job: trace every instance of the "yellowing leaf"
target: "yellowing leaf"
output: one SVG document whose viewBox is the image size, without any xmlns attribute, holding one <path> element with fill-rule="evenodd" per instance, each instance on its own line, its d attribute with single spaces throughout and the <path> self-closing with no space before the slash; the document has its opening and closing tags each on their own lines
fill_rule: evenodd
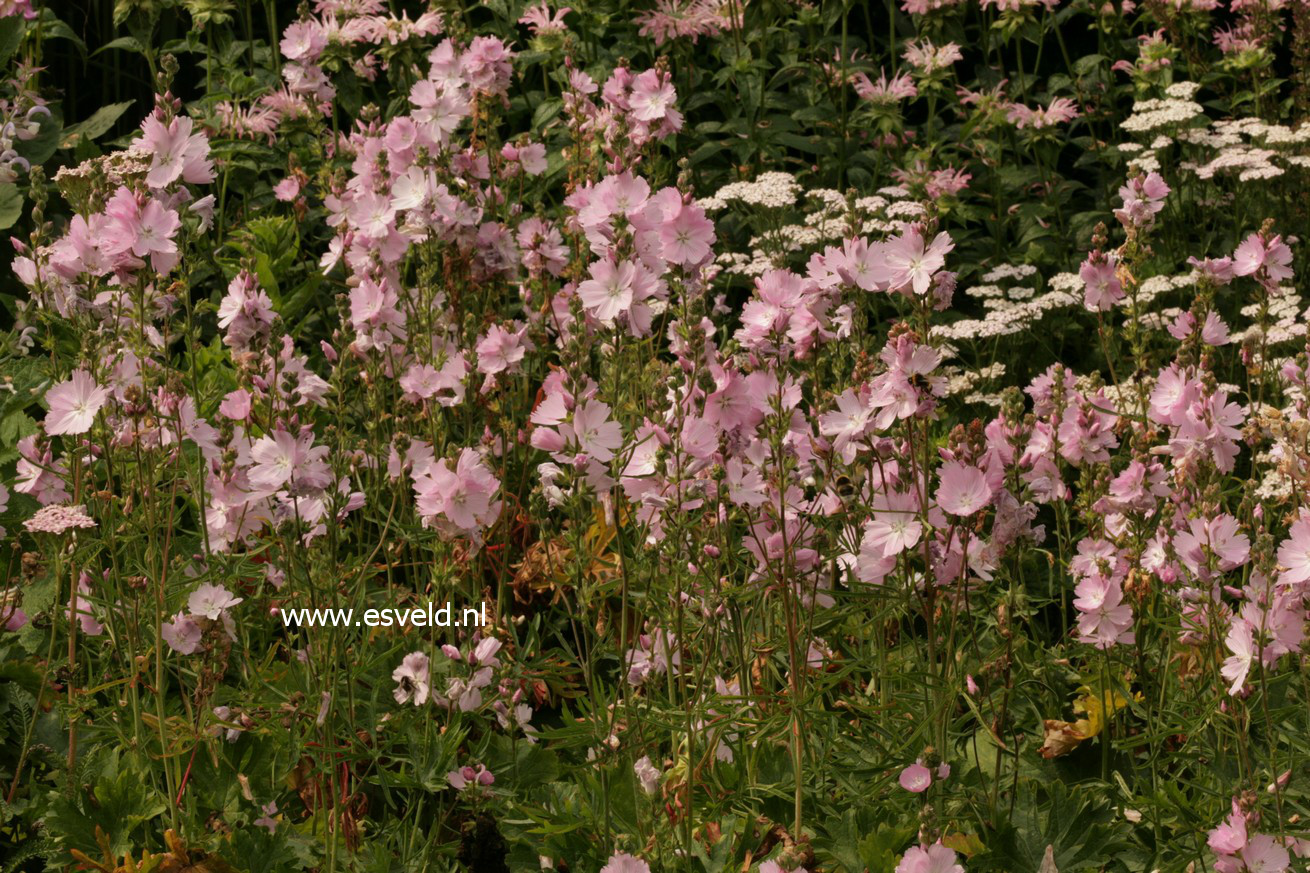
<svg viewBox="0 0 1310 873">
<path fill-rule="evenodd" d="M 967 857 L 971 857 L 983 851 L 986 847 L 976 834 L 957 833 L 951 833 L 941 837 L 941 844 Z"/>
<path fill-rule="evenodd" d="M 1107 721 L 1107 715 L 1112 718 L 1114 714 L 1128 705 L 1128 699 L 1116 691 L 1105 692 L 1099 695 L 1088 686 L 1078 687 L 1078 695 L 1073 704 L 1074 715 L 1082 717 L 1072 722 L 1052 719 L 1044 720 L 1045 733 L 1043 745 L 1038 752 L 1047 759 L 1066 755 L 1084 741 L 1100 734 Z"/>
<path fill-rule="evenodd" d="M 1107 691 L 1097 696 L 1089 686 L 1082 686 L 1078 689 L 1079 697 L 1075 699 L 1073 710 L 1075 715 L 1084 715 L 1076 724 L 1085 739 L 1098 735 L 1102 730 L 1107 719 L 1107 715 L 1112 718 L 1114 714 L 1128 705 L 1129 700 L 1116 691 Z"/>
</svg>

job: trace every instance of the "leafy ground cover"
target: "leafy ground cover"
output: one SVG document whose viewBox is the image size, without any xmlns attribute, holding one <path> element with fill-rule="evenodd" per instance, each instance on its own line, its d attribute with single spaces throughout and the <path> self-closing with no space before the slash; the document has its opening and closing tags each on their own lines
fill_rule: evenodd
<svg viewBox="0 0 1310 873">
<path fill-rule="evenodd" d="M 563 5 L 362 0 L 124 0 L 75 4 L 0 0 L 0 225 L 8 229 L 0 359 L 0 871 L 423 871 L 1022 873 L 1306 871 L 1310 685 L 1303 667 L 1310 574 L 1310 366 L 1302 298 L 1310 150 L 1310 5 L 1300 0 L 903 0 L 609 0 Z M 331 626 L 302 610 L 405 611 L 405 621 Z M 408 614 L 434 606 L 481 609 L 486 624 L 435 627 Z"/>
</svg>

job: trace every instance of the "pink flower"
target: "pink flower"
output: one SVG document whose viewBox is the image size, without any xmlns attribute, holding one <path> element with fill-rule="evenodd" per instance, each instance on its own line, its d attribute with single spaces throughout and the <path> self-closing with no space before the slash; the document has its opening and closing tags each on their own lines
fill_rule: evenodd
<svg viewBox="0 0 1310 873">
<path fill-rule="evenodd" d="M 442 459 L 413 479 L 419 514 L 430 519 L 440 518 L 462 533 L 473 534 L 494 522 L 500 511 L 501 502 L 493 499 L 500 486 L 499 481 L 483 464 L 477 452 L 470 448 L 463 448 L 452 472 L 446 459 Z"/>
<path fill-rule="evenodd" d="M 921 232 L 916 226 L 911 226 L 904 233 L 888 242 L 884 257 L 886 264 L 894 273 L 890 281 L 892 291 L 912 289 L 914 294 L 921 297 L 931 288 L 935 274 L 944 267 L 946 254 L 953 250 L 954 245 L 948 233 L 938 233 L 927 247 Z"/>
<path fill-rule="evenodd" d="M 1282 569 L 1279 576 L 1279 582 L 1285 584 L 1301 585 L 1310 580 L 1310 513 L 1303 511 L 1289 529 L 1288 536 L 1280 545 L 1277 554 L 1278 563 Z"/>
<path fill-rule="evenodd" d="M 251 447 L 250 456 L 254 464 L 249 473 L 250 484 L 265 492 L 273 492 L 288 484 L 313 489 L 322 489 L 329 484 L 332 474 L 325 461 L 330 449 L 326 446 L 313 446 L 314 434 L 306 429 L 297 437 L 284 430 L 278 430 L 271 436 L 262 437 Z"/>
<path fill-rule="evenodd" d="M 77 435 L 89 431 L 98 413 L 105 403 L 109 395 L 108 389 L 99 386 L 86 370 L 79 369 L 73 373 L 69 379 L 54 386 L 46 393 L 45 398 L 50 408 L 43 422 L 48 435 Z"/>
<path fill-rule="evenodd" d="M 328 46 L 328 38 L 324 28 L 318 21 L 310 19 L 292 23 L 285 30 L 280 44 L 281 52 L 286 59 L 310 64 L 314 63 Z"/>
<path fill-rule="evenodd" d="M 1225 645 L 1232 654 L 1226 658 L 1221 668 L 1221 675 L 1231 683 L 1227 692 L 1231 695 L 1236 695 L 1242 691 L 1254 660 L 1258 653 L 1252 626 L 1240 618 L 1235 618 L 1225 639 Z"/>
<path fill-rule="evenodd" d="M 1123 592 L 1119 579 L 1109 578 L 1097 572 L 1082 579 L 1075 588 L 1074 606 L 1081 614 L 1078 621 L 1079 640 L 1105 650 L 1117 644 L 1131 644 L 1136 640 L 1132 630 L 1133 614 L 1130 606 L 1123 603 Z"/>
<path fill-rule="evenodd" d="M 518 150 L 518 160 L 525 173 L 532 176 L 542 175 L 548 168 L 545 145 L 541 143 L 529 143 Z"/>
<path fill-rule="evenodd" d="M 441 378 L 438 370 L 429 364 L 412 364 L 405 373 L 398 381 L 399 386 L 405 391 L 407 400 L 425 400 L 431 397 L 439 390 Z"/>
<path fill-rule="evenodd" d="M 927 790 L 932 782 L 932 772 L 921 763 L 917 762 L 906 767 L 901 771 L 898 781 L 902 788 L 913 793 L 921 793 Z"/>
<path fill-rule="evenodd" d="M 513 70 L 511 63 L 514 53 L 499 39 L 493 36 L 480 36 L 474 38 L 467 49 L 460 57 L 459 63 L 466 79 L 475 91 L 491 94 L 504 94 L 508 89 Z"/>
<path fill-rule="evenodd" d="M 850 76 L 850 82 L 859 98 L 879 106 L 889 106 L 919 95 L 910 73 L 905 72 L 888 79 L 884 69 L 880 69 L 879 79 L 874 83 L 866 73 L 858 72 Z"/>
<path fill-rule="evenodd" d="M 190 612 L 195 616 L 201 616 L 210 620 L 218 620 L 223 616 L 224 612 L 243 602 L 243 598 L 236 597 L 220 585 L 207 583 L 202 585 L 189 595 L 187 605 Z"/>
<path fill-rule="evenodd" d="M 236 389 L 225 396 L 219 407 L 220 414 L 233 421 L 244 421 L 249 417 L 251 410 L 251 395 L 243 389 Z"/>
<path fill-rule="evenodd" d="M 1218 346 L 1228 344 L 1230 336 L 1228 327 L 1215 310 L 1210 310 L 1207 314 L 1202 328 L 1201 337 L 1203 342 L 1209 345 Z"/>
<path fill-rule="evenodd" d="M 1216 854 L 1225 855 L 1234 855 L 1238 853 L 1246 846 L 1248 839 L 1247 822 L 1245 814 L 1239 804 L 1239 800 L 1235 797 L 1232 801 L 1231 813 L 1225 822 L 1210 831 L 1207 843 Z"/>
<path fill-rule="evenodd" d="M 661 780 L 661 773 L 653 764 L 649 756 L 644 756 L 634 763 L 634 771 L 646 794 L 652 795 L 658 790 Z"/>
<path fill-rule="evenodd" d="M 258 279 L 250 272 L 242 269 L 230 282 L 218 310 L 218 326 L 225 330 L 224 343 L 235 350 L 247 350 L 257 340 L 262 342 L 267 339 L 275 319 L 272 300 L 259 285 Z"/>
<path fill-rule="evenodd" d="M 639 74 L 633 82 L 630 104 L 634 116 L 637 120 L 649 123 L 663 121 L 672 114 L 676 114 L 674 108 L 677 95 L 670 76 L 651 69 Z"/>
<path fill-rule="evenodd" d="M 1290 249 L 1280 236 L 1276 235 L 1266 241 L 1259 233 L 1253 233 L 1240 244 L 1233 256 L 1233 273 L 1237 276 L 1245 276 L 1254 275 L 1262 284 L 1271 289 L 1277 288 L 1280 282 L 1292 278 L 1295 272 L 1291 269 L 1292 253 Z"/>
<path fill-rule="evenodd" d="M 300 183 L 295 177 L 288 177 L 277 183 L 273 189 L 276 199 L 280 201 L 287 202 L 293 201 L 298 195 L 300 191 Z"/>
<path fill-rule="evenodd" d="M 1093 311 L 1107 311 L 1118 301 L 1124 297 L 1122 286 L 1116 275 L 1116 262 L 1114 256 L 1093 252 L 1080 267 L 1079 275 L 1084 284 L 1084 304 L 1087 309 Z"/>
<path fill-rule="evenodd" d="M 612 325 L 617 317 L 630 309 L 633 302 L 633 286 L 636 273 L 635 267 L 630 261 L 624 260 L 617 263 L 607 258 L 592 264 L 589 271 L 591 278 L 581 283 L 577 288 L 578 295 L 587 311 L 598 320 L 607 325 Z"/>
<path fill-rule="evenodd" d="M 626 853 L 620 852 L 613 855 L 599 873 L 650 873 L 650 866 L 644 861 Z"/>
<path fill-rule="evenodd" d="M 1158 173 L 1153 172 L 1146 176 L 1138 175 L 1131 179 L 1127 185 L 1120 188 L 1118 193 L 1123 201 L 1123 206 L 1115 211 L 1115 215 L 1127 229 L 1144 230 L 1152 227 L 1156 215 L 1164 208 L 1164 200 L 1171 190 Z"/>
<path fill-rule="evenodd" d="M 253 826 L 266 828 L 270 834 L 275 833 L 279 823 L 277 819 L 273 818 L 278 812 L 278 807 L 276 801 L 271 801 L 261 806 L 262 816 L 253 822 Z"/>
<path fill-rule="evenodd" d="M 589 400 L 573 412 L 572 428 L 579 451 L 600 462 L 608 462 L 623 443 L 623 434 L 621 424 L 610 419 L 610 406 L 598 400 Z"/>
<path fill-rule="evenodd" d="M 569 7 L 562 7 L 552 14 L 545 0 L 541 0 L 537 5 L 527 7 L 518 23 L 527 25 L 534 36 L 544 34 L 558 33 L 567 30 L 567 26 L 564 22 L 564 16 L 573 10 Z"/>
<path fill-rule="evenodd" d="M 917 846 L 909 849 L 895 868 L 895 873 L 965 873 L 964 868 L 956 862 L 956 853 L 939 842 L 929 846 Z"/>
<path fill-rule="evenodd" d="M 68 613 L 69 619 L 76 615 L 77 619 L 77 624 L 81 625 L 81 631 L 89 637 L 97 637 L 105 631 L 105 626 L 100 623 L 90 608 L 90 574 L 84 571 L 77 578 L 77 611 L 73 611 L 72 597 L 68 603 Z"/>
<path fill-rule="evenodd" d="M 459 770 L 448 772 L 447 777 L 449 784 L 457 790 L 462 790 L 472 787 L 487 787 L 495 783 L 494 775 L 483 765 L 479 764 L 476 768 L 471 766 L 464 766 Z"/>
<path fill-rule="evenodd" d="M 1080 114 L 1076 104 L 1068 98 L 1060 97 L 1054 99 L 1047 108 L 1039 107 L 1034 109 L 1018 103 L 1008 104 L 1007 120 L 1014 124 L 1020 129 L 1028 128 L 1041 129 L 1071 121 Z"/>
<path fill-rule="evenodd" d="M 992 491 L 982 470 L 958 461 L 948 461 L 940 468 L 940 484 L 936 496 L 937 502 L 941 509 L 953 515 L 966 516 L 972 515 L 985 507 L 992 500 Z"/>
<path fill-rule="evenodd" d="M 1200 395 L 1200 384 L 1174 363 L 1159 373 L 1156 385 L 1150 396 L 1150 407 L 1149 411 L 1151 419 L 1159 423 L 1177 426 L 1184 423 L 1186 412 Z"/>
<path fill-rule="evenodd" d="M 1188 569 L 1204 580 L 1211 576 L 1210 556 L 1215 558 L 1215 569 L 1225 573 L 1245 563 L 1249 554 L 1250 539 L 1239 531 L 1237 520 L 1230 515 L 1224 514 L 1212 519 L 1192 519 L 1187 531 L 1178 534 L 1175 538 L 1175 547 L 1180 559 Z"/>
<path fill-rule="evenodd" d="M 1273 836 L 1266 834 L 1256 834 L 1241 851 L 1241 857 L 1248 873 L 1281 873 L 1288 870 L 1290 865 L 1290 857 L 1286 848 L 1278 843 Z"/>
<path fill-rule="evenodd" d="M 401 664 L 392 672 L 392 679 L 398 684 L 393 691 L 393 696 L 398 704 L 402 705 L 411 700 L 415 706 L 420 706 L 427 702 L 430 692 L 430 673 L 428 656 L 424 652 L 416 651 L 405 656 Z"/>
<path fill-rule="evenodd" d="M 146 177 L 146 183 L 153 189 L 163 189 L 179 179 L 192 184 L 208 184 L 214 180 L 213 166 L 209 158 L 209 142 L 204 133 L 193 133 L 193 120 L 186 116 L 176 116 L 166 125 L 154 113 L 142 123 L 142 137 L 138 145 L 151 156 L 151 168 Z"/>
<path fill-rule="evenodd" d="M 711 247 L 715 239 L 714 225 L 705 215 L 704 210 L 694 204 L 684 203 L 661 225 L 660 236 L 664 258 L 671 263 L 692 267 L 703 263 L 711 253 Z"/>
<path fill-rule="evenodd" d="M 120 186 L 106 206 L 105 214 L 111 219 L 101 242 L 101 249 L 111 255 L 122 255 L 129 252 L 139 258 L 150 257 L 152 268 L 157 272 L 166 273 L 172 270 L 180 258 L 174 238 L 180 227 L 180 220 L 176 212 L 152 197 L 141 202 L 129 189 Z"/>
<path fill-rule="evenodd" d="M 500 324 L 492 325 L 476 345 L 478 360 L 477 369 L 487 375 L 516 371 L 526 352 L 533 349 L 533 344 L 526 338 L 527 326 L 518 322 L 515 332 L 506 331 Z"/>
<path fill-rule="evenodd" d="M 178 612 L 171 622 L 164 623 L 161 627 L 161 637 L 173 651 L 185 655 L 193 654 L 199 647 L 203 637 L 203 631 L 199 625 L 191 616 Z"/>
</svg>

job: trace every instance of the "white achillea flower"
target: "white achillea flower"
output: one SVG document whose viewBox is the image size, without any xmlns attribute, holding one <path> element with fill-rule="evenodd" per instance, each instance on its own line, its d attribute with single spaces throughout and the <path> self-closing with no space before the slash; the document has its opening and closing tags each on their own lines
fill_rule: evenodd
<svg viewBox="0 0 1310 873">
<path fill-rule="evenodd" d="M 1286 173 L 1282 169 L 1272 166 L 1263 166 L 1261 167 L 1254 167 L 1241 172 L 1238 177 L 1240 182 L 1244 182 L 1269 179 L 1278 177 Z"/>
<path fill-rule="evenodd" d="M 1048 281 L 1049 287 L 1056 291 L 1072 292 L 1082 287 L 1082 280 L 1076 273 L 1062 272 L 1051 277 Z"/>
<path fill-rule="evenodd" d="M 87 514 L 83 505 L 68 505 L 58 504 L 43 507 L 23 523 L 28 532 L 40 532 L 58 535 L 72 529 L 97 527 L 96 522 Z"/>
<path fill-rule="evenodd" d="M 1180 81 L 1172 84 L 1165 89 L 1167 97 L 1179 100 L 1191 100 L 1202 86 L 1198 83 L 1187 81 Z"/>
<path fill-rule="evenodd" d="M 995 282 L 1007 279 L 1013 279 L 1022 280 L 1037 274 L 1037 268 L 1028 264 L 1003 264 L 997 266 L 981 277 L 984 282 Z"/>
<path fill-rule="evenodd" d="M 751 206 L 780 209 L 793 206 L 801 190 L 800 186 L 790 174 L 774 171 L 761 174 L 754 182 L 743 181 L 731 183 L 723 187 L 710 198 L 703 199 L 698 203 L 706 210 L 720 208 L 730 202 L 738 202 Z"/>
<path fill-rule="evenodd" d="M 917 218 L 927 214 L 924 206 L 918 202 L 905 200 L 893 202 L 886 207 L 886 214 L 892 218 Z"/>
<path fill-rule="evenodd" d="M 1185 124 L 1204 113 L 1203 106 L 1188 99 L 1151 99 L 1135 102 L 1131 115 L 1120 124 L 1120 129 L 1132 133 L 1144 133 L 1166 127 Z"/>
<path fill-rule="evenodd" d="M 889 201 L 885 198 L 881 196 L 870 196 L 857 199 L 855 203 L 856 208 L 868 212 L 876 212 L 882 210 L 887 206 Z"/>
<path fill-rule="evenodd" d="M 1154 151 L 1146 151 L 1128 163 L 1129 172 L 1133 174 L 1157 172 L 1161 169 L 1161 165 L 1159 161 L 1156 157 Z"/>
</svg>

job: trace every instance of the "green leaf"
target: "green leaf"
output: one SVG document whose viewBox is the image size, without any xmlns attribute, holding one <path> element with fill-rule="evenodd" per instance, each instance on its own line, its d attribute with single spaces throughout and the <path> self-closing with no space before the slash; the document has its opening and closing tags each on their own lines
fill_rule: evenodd
<svg viewBox="0 0 1310 873">
<path fill-rule="evenodd" d="M 66 23 L 57 16 L 49 7 L 41 8 L 41 33 L 42 39 L 65 39 L 75 44 L 78 48 L 81 55 L 86 56 L 87 46 L 80 36 Z"/>
<path fill-rule="evenodd" d="M 65 128 L 60 139 L 60 148 L 70 148 L 83 140 L 93 140 L 109 131 L 118 119 L 136 101 L 127 101 L 121 103 L 109 104 L 98 109 L 90 118 Z"/>
<path fill-rule="evenodd" d="M 91 55 L 93 57 L 105 51 L 113 49 L 120 49 L 129 51 L 140 54 L 144 54 L 145 50 L 141 42 L 133 36 L 124 36 L 115 39 L 96 49 Z"/>
<path fill-rule="evenodd" d="M 16 52 L 21 42 L 25 29 L 25 22 L 20 15 L 13 15 L 0 21 L 0 63 L 7 62 Z"/>
<path fill-rule="evenodd" d="M 0 183 L 0 230 L 8 229 L 14 225 L 22 214 L 23 196 L 14 183 Z"/>
</svg>

